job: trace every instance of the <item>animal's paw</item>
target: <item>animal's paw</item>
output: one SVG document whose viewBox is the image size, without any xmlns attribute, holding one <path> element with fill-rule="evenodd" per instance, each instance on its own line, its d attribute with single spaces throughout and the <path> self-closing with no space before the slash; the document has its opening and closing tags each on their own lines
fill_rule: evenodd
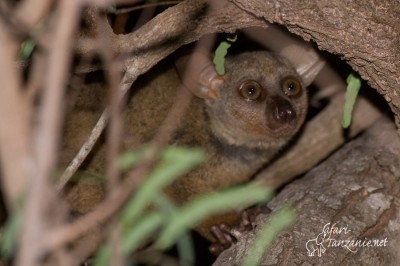
<svg viewBox="0 0 400 266">
<path fill-rule="evenodd" d="M 215 225 L 211 227 L 211 234 L 215 237 L 216 241 L 209 247 L 210 252 L 215 255 L 218 255 L 226 249 L 227 249 L 240 238 L 243 232 L 252 230 L 255 226 L 255 220 L 258 214 L 267 214 L 271 212 L 269 208 L 263 205 L 259 205 L 245 210 L 241 213 L 240 220 L 235 224 L 231 226 L 224 224 Z"/>
</svg>

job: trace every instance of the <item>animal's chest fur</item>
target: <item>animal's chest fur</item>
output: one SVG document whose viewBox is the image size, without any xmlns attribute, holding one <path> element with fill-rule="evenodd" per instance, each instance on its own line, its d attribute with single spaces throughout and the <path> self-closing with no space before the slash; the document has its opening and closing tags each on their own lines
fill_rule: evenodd
<svg viewBox="0 0 400 266">
<path fill-rule="evenodd" d="M 194 97 L 170 143 L 172 145 L 182 145 L 188 147 L 202 147 L 207 153 L 208 157 L 204 163 L 173 183 L 166 191 L 177 202 L 184 202 L 201 193 L 212 191 L 248 181 L 264 163 L 269 160 L 272 154 L 262 151 L 229 145 L 218 140 L 210 130 L 209 118 L 206 111 L 207 107 L 204 100 Z M 141 142 L 145 142 L 152 139 L 173 104 L 180 85 L 180 81 L 174 69 L 170 69 L 157 76 L 143 88 L 139 88 L 130 101 L 128 110 L 126 127 L 130 134 Z"/>
</svg>

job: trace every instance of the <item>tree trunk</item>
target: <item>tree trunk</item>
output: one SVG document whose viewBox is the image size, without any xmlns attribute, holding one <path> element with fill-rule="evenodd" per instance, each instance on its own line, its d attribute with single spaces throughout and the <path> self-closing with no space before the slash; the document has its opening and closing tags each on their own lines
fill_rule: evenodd
<svg viewBox="0 0 400 266">
<path fill-rule="evenodd" d="M 374 1 L 340 0 L 319 0 L 297 1 L 275 0 L 230 0 L 208 1 L 214 5 L 210 13 L 206 15 L 206 9 L 205 1 L 193 0 L 188 0 L 168 10 L 131 34 L 115 36 L 117 50 L 132 54 L 131 58 L 125 66 L 128 74 L 125 83 L 134 80 L 140 74 L 146 71 L 160 60 L 182 45 L 198 40 L 202 35 L 218 32 L 232 32 L 238 29 L 254 26 L 266 27 L 265 21 L 281 24 L 297 35 L 307 40 L 315 42 L 320 50 L 325 50 L 341 57 L 375 89 L 385 97 L 396 117 L 396 125 L 400 127 L 400 101 L 398 85 L 400 81 L 400 9 L 400 2 L 391 0 Z M 143 56 L 149 47 L 153 48 L 152 55 Z"/>
<path fill-rule="evenodd" d="M 400 230 L 400 197 L 400 159 L 398 155 L 400 151 L 400 139 L 393 124 L 386 120 L 380 120 L 362 136 L 346 145 L 325 161 L 302 178 L 290 184 L 269 203 L 268 207 L 274 211 L 269 216 L 259 220 L 257 228 L 277 210 L 285 205 L 290 205 L 295 209 L 297 216 L 295 223 L 288 229 L 280 234 L 263 258 L 261 265 L 395 265 L 399 262 Z M 220 255 L 214 265 L 238 265 L 243 255 L 254 238 L 255 232 L 245 232 L 235 245 Z M 361 240 L 362 243 L 354 244 L 343 242 L 339 244 L 338 240 Z M 366 247 L 368 240 L 381 245 Z M 319 235 L 319 233 L 331 231 L 331 234 Z M 325 251 L 318 257 L 318 250 Z M 322 244 L 317 241 L 320 239 L 325 240 Z"/>
<path fill-rule="evenodd" d="M 351 67 L 365 80 L 382 95 L 389 103 L 396 117 L 396 125 L 400 127 L 400 100 L 399 96 L 400 72 L 400 6 L 399 1 L 387 0 L 380 1 L 334 0 L 289 1 L 281 0 L 230 0 L 247 12 L 270 22 L 282 24 L 292 32 L 307 40 L 312 40 L 317 44 L 320 50 L 325 50 L 339 56 L 348 62 Z"/>
</svg>

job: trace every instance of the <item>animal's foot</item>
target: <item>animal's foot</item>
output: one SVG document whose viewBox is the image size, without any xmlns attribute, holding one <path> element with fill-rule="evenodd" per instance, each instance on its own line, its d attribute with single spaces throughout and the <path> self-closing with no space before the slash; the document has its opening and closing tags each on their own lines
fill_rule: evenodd
<svg viewBox="0 0 400 266">
<path fill-rule="evenodd" d="M 259 205 L 245 210 L 240 215 L 241 219 L 235 224 L 231 226 L 224 224 L 215 225 L 211 227 L 211 234 L 215 237 L 216 241 L 209 247 L 210 252 L 215 255 L 218 255 L 226 249 L 227 249 L 240 238 L 243 232 L 252 230 L 255 226 L 255 220 L 257 215 L 270 213 L 271 211 L 269 208 L 263 205 Z"/>
</svg>

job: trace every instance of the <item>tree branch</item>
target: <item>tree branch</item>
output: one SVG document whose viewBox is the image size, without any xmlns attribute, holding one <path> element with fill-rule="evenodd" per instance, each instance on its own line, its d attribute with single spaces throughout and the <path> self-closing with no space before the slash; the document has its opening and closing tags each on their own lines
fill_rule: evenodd
<svg viewBox="0 0 400 266">
<path fill-rule="evenodd" d="M 338 0 L 290 1 L 280 0 L 276 1 L 268 0 L 256 0 L 252 1 L 236 0 L 230 0 L 243 10 L 257 17 L 268 21 L 285 25 L 290 31 L 302 37 L 306 40 L 312 40 L 316 42 L 319 48 L 340 56 L 374 88 L 385 97 L 396 117 L 396 125 L 400 128 L 400 99 L 398 91 L 398 84 L 400 84 L 400 50 L 399 46 L 400 40 L 400 6 L 397 1 L 386 0 L 380 1 L 342 1 Z"/>
</svg>

